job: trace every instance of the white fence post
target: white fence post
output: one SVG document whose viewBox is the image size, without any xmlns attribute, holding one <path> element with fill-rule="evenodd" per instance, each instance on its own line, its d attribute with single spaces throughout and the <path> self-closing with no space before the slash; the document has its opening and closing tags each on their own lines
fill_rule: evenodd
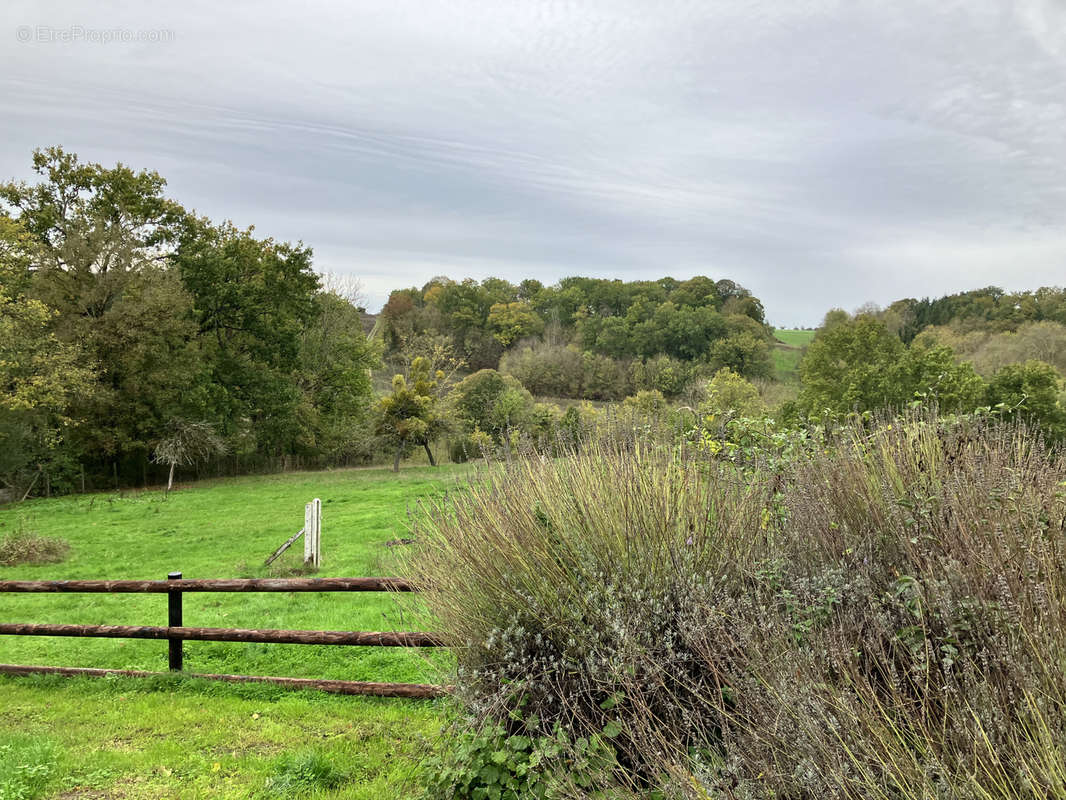
<svg viewBox="0 0 1066 800">
<path fill-rule="evenodd" d="M 304 563 L 319 568 L 321 561 L 321 499 L 315 498 L 312 502 L 305 505 L 304 544 Z"/>
<path fill-rule="evenodd" d="M 313 502 L 314 518 L 314 568 L 320 567 L 321 561 L 321 522 L 322 518 L 321 511 L 321 502 L 319 498 L 315 498 Z"/>
</svg>

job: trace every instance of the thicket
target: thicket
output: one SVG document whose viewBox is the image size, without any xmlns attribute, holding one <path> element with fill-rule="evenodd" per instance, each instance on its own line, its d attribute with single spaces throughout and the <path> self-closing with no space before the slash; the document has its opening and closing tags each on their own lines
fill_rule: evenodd
<svg viewBox="0 0 1066 800">
<path fill-rule="evenodd" d="M 435 625 L 456 646 L 458 695 L 472 725 L 501 726 L 506 734 L 608 740 L 614 757 L 604 769 L 618 788 L 596 796 L 623 796 L 627 790 L 661 797 L 894 798 L 1044 798 L 1066 795 L 1066 463 L 1037 434 L 994 417 L 937 418 L 914 412 L 900 419 L 860 420 L 845 428 L 809 431 L 789 444 L 725 456 L 699 434 L 686 443 L 640 435 L 591 442 L 567 458 L 519 460 L 426 511 L 408 573 L 420 584 Z"/>
</svg>

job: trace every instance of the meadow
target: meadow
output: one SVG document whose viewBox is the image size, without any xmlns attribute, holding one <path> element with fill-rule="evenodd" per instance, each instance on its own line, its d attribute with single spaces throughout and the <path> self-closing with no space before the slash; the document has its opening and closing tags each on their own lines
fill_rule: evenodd
<svg viewBox="0 0 1066 800">
<path fill-rule="evenodd" d="M 419 796 L 416 754 L 439 729 L 444 709 L 440 702 L 341 697 L 262 686 L 236 686 L 167 677 L 155 679 L 0 678 L 0 797 L 213 797 L 302 796 L 360 798 Z M 263 560 L 303 524 L 303 504 L 318 496 L 323 504 L 323 564 L 319 576 L 377 575 L 394 573 L 399 546 L 385 544 L 407 536 L 407 515 L 419 501 L 453 489 L 469 469 L 453 466 L 404 468 L 397 476 L 388 470 L 366 469 L 246 477 L 183 486 L 165 497 L 160 489 L 32 501 L 0 509 L 0 536 L 18 530 L 64 539 L 71 547 L 63 563 L 0 567 L 3 579 L 161 579 L 176 569 L 189 578 L 257 577 L 298 572 L 303 551 L 299 543 L 269 568 Z M 186 642 L 184 663 L 188 671 L 433 683 L 446 653 L 404 649 Z M 186 625 L 210 627 L 253 627 L 343 630 L 411 630 L 411 596 L 380 594 L 249 594 L 189 594 L 184 597 Z M 165 625 L 166 599 L 161 595 L 0 595 L 0 621 Z M 157 641 L 0 636 L 0 663 L 166 670 L 166 643 Z M 20 794 L 12 787 L 29 786 L 34 775 L 41 777 L 41 789 Z"/>
<path fill-rule="evenodd" d="M 774 334 L 776 341 L 771 351 L 774 380 L 781 382 L 795 382 L 799 380 L 798 368 L 804 349 L 814 337 L 815 330 L 793 330 L 775 329 Z"/>
</svg>

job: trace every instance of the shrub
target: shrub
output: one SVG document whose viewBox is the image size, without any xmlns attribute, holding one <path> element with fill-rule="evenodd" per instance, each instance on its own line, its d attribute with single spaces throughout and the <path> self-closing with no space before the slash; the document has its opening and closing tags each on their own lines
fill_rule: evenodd
<svg viewBox="0 0 1066 800">
<path fill-rule="evenodd" d="M 583 352 L 573 345 L 565 346 L 541 344 L 526 347 L 505 355 L 500 364 L 500 371 L 515 378 L 532 393 L 538 396 L 581 398 L 596 400 L 620 400 L 631 392 L 632 382 L 627 364 L 604 355 L 590 352 Z"/>
<path fill-rule="evenodd" d="M 631 368 L 631 376 L 633 387 L 637 390 L 658 390 L 665 398 L 674 399 L 681 395 L 695 376 L 696 365 L 661 355 L 644 361 L 635 361 Z"/>
<path fill-rule="evenodd" d="M 584 791 L 609 781 L 615 765 L 613 751 L 604 736 L 598 734 L 573 741 L 557 725 L 552 735 L 528 735 L 508 732 L 501 724 L 489 724 L 479 729 L 461 731 L 453 738 L 447 751 L 427 764 L 427 796 L 444 800 L 479 800 L 490 798 L 502 800 L 533 800 L 540 797 L 558 800 L 584 796 Z"/>
<path fill-rule="evenodd" d="M 576 347 L 543 344 L 522 348 L 504 355 L 500 363 L 500 371 L 512 376 L 536 396 L 543 396 L 577 398 L 582 396 L 583 380 L 583 365 L 581 353 Z"/>
<path fill-rule="evenodd" d="M 700 405 L 700 414 L 717 419 L 728 417 L 759 417 L 766 414 L 767 409 L 761 398 L 757 387 L 729 368 L 722 367 L 707 384 L 706 399 Z"/>
<path fill-rule="evenodd" d="M 634 786 L 661 786 L 673 796 L 811 798 L 1041 798 L 1066 795 L 1066 548 L 1066 464 L 1024 428 L 967 417 L 942 422 L 916 413 L 898 421 L 864 421 L 828 435 L 799 458 L 748 468 L 684 445 L 608 439 L 566 459 L 519 461 L 430 511 L 408 573 L 420 584 L 435 624 L 456 646 L 458 696 L 476 718 L 510 726 L 519 707 L 549 733 L 557 723 L 570 736 L 611 729 L 619 766 Z"/>
<path fill-rule="evenodd" d="M 467 434 L 479 430 L 489 434 L 496 443 L 500 443 L 511 429 L 525 429 L 533 409 L 534 402 L 529 392 L 514 378 L 490 369 L 483 369 L 465 378 L 455 386 L 449 398 L 454 414 Z"/>
<path fill-rule="evenodd" d="M 36 564 L 59 563 L 65 560 L 70 550 L 69 543 L 61 538 L 44 536 L 29 530 L 20 522 L 15 529 L 0 536 L 0 566 L 13 566 L 21 564 Z"/>
<path fill-rule="evenodd" d="M 473 458 L 479 458 L 494 451 L 495 447 L 492 437 L 488 434 L 480 430 L 475 430 L 468 434 L 452 439 L 449 445 L 449 452 L 451 460 L 455 463 L 464 463 Z"/>
<path fill-rule="evenodd" d="M 620 400 L 629 394 L 631 389 L 630 377 L 626 365 L 605 355 L 585 351 L 582 357 L 583 380 L 581 397 L 592 400 Z"/>
<path fill-rule="evenodd" d="M 1013 364 L 1005 366 L 994 375 L 987 387 L 986 401 L 991 406 L 998 407 L 1001 414 L 1008 419 L 1020 418 L 1036 424 L 1050 437 L 1061 437 L 1066 431 L 1066 414 L 1059 402 L 1059 375 L 1051 365 L 1037 361 L 1029 361 L 1022 364 Z"/>
<path fill-rule="evenodd" d="M 642 390 L 635 395 L 625 398 L 623 402 L 623 408 L 632 410 L 645 415 L 655 415 L 660 414 L 668 408 L 667 403 L 662 393 L 656 390 Z"/>
</svg>

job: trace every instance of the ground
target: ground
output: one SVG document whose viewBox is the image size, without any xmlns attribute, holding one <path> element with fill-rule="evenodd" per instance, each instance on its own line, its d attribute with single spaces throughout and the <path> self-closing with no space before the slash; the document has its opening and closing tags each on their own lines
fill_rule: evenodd
<svg viewBox="0 0 1066 800">
<path fill-rule="evenodd" d="M 89 679 L 0 677 L 0 788 L 0 797 L 244 798 L 261 797 L 401 798 L 418 796 L 418 759 L 440 728 L 446 702 L 336 697 L 313 692 L 173 679 Z M 3 579 L 107 578 L 159 579 L 178 569 L 188 578 L 270 575 L 262 560 L 302 525 L 304 503 L 318 496 L 323 502 L 323 575 L 391 575 L 404 546 L 386 547 L 386 542 L 408 535 L 408 512 L 460 486 L 468 468 L 451 465 L 437 469 L 347 470 L 243 478 L 185 486 L 165 498 L 160 490 L 33 501 L 0 510 L 0 533 L 20 528 L 66 539 L 72 548 L 63 564 L 0 568 Z M 186 594 L 185 625 L 358 630 L 421 630 L 414 597 L 382 594 Z M 385 681 L 437 681 L 445 664 L 443 651 L 190 642 L 185 645 L 186 670 Z M 164 595 L 0 595 L 0 621 L 164 625 L 166 616 Z M 167 645 L 162 641 L 0 636 L 0 662 L 165 670 Z M 303 548 L 297 545 L 280 569 L 296 567 Z M 39 778 L 41 792 L 25 789 Z"/>
</svg>

